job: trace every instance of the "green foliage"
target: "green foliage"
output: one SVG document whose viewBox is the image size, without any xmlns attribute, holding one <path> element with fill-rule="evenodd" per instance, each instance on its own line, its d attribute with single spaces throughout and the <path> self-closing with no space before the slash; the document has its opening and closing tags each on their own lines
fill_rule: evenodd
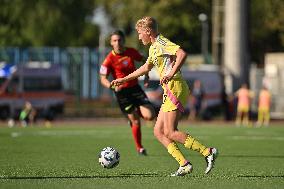
<svg viewBox="0 0 284 189">
<path fill-rule="evenodd" d="M 201 49 L 201 24 L 198 18 L 199 13 L 204 13 L 208 15 L 209 27 L 211 24 L 211 10 L 212 0 L 143 0 L 139 1 L 129 0 L 84 0 L 82 1 L 74 0 L 1 0 L 0 13 L 0 46 L 18 46 L 22 47 L 31 46 L 80 46 L 97 47 L 99 38 L 99 27 L 91 23 L 91 18 L 96 7 L 103 6 L 110 17 L 113 27 L 123 29 L 127 36 L 127 45 L 145 49 L 138 40 L 135 28 L 135 24 L 138 19 L 147 15 L 155 17 L 158 20 L 160 32 L 177 44 L 181 45 L 184 49 L 190 53 L 200 53 Z M 284 50 L 284 0 L 250 0 L 250 46 L 253 61 L 262 63 L 263 59 L 263 55 L 267 52 L 280 51 Z"/>
<path fill-rule="evenodd" d="M 209 0 L 190 1 L 186 0 L 159 0 L 143 1 L 121 0 L 110 0 L 108 1 L 100 1 L 105 7 L 111 18 L 113 25 L 118 28 L 122 28 L 128 36 L 129 44 L 137 47 L 139 44 L 136 33 L 135 28 L 136 21 L 146 15 L 152 16 L 157 19 L 159 26 L 159 31 L 174 42 L 181 45 L 184 49 L 191 53 L 200 53 L 201 24 L 197 17 L 201 13 L 206 13 L 210 19 L 211 9 L 211 1 Z M 209 23 L 211 22 L 209 19 Z"/>
<path fill-rule="evenodd" d="M 58 46 L 62 47 L 67 46 L 81 46 L 86 45 L 97 46 L 98 42 L 98 29 L 87 20 L 86 17 L 92 15 L 94 7 L 94 2 L 91 0 L 78 1 L 74 0 L 54 0 L 50 1 L 40 0 L 2 0 L 0 8 L 0 18 L 1 22 L 0 29 L 0 46 Z M 90 44 L 91 41 L 93 45 Z"/>
<path fill-rule="evenodd" d="M 262 63 L 264 54 L 268 52 L 284 51 L 284 1 L 280 0 L 251 0 L 251 17 L 250 21 L 251 29 L 250 37 L 251 39 L 251 43 L 252 59 L 257 62 Z"/>
<path fill-rule="evenodd" d="M 151 0 L 143 1 L 121 0 L 111 0 L 107 1 L 98 1 L 99 4 L 103 4 L 111 17 L 113 25 L 127 32 L 129 44 L 140 48 L 135 31 L 135 22 L 140 18 L 146 15 L 154 16 L 158 20 L 160 32 L 173 41 L 179 44 L 183 47 L 190 53 L 200 53 L 201 24 L 197 17 L 201 13 L 207 14 L 209 19 L 209 26 L 211 23 L 211 6 L 212 1 L 206 0 L 197 1 L 199 0 Z M 284 0 L 250 0 L 250 37 L 250 47 L 253 61 L 260 63 L 263 61 L 263 57 L 266 52 L 277 51 L 284 51 Z"/>
</svg>

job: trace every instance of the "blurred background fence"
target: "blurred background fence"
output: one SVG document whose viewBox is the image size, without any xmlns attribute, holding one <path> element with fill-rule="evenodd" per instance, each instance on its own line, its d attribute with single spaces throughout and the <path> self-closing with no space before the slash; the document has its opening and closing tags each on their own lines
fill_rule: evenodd
<svg viewBox="0 0 284 189">
<path fill-rule="evenodd" d="M 112 97 L 112 92 L 102 88 L 99 79 L 100 52 L 94 48 L 90 48 L 82 47 L 78 48 L 70 47 L 66 48 L 52 47 L 29 48 L 7 47 L 5 48 L 0 48 L 0 62 L 7 64 L 12 64 L 17 66 L 32 63 L 36 63 L 42 65 L 47 64 L 58 64 L 61 68 L 61 78 L 64 91 L 72 97 L 65 101 L 64 112 L 64 116 L 70 117 L 101 116 L 121 116 Z"/>
<path fill-rule="evenodd" d="M 73 91 L 78 98 L 92 99 L 100 97 L 100 86 L 98 82 L 99 77 L 98 73 L 99 67 L 99 54 L 97 49 L 83 48 L 71 48 L 73 47 L 65 48 L 52 47 L 34 48 L 26 48 L 9 47 L 5 48 L 0 48 L 0 61 L 17 65 L 21 64 L 25 64 L 31 62 L 38 62 L 40 63 L 47 62 L 51 64 L 60 64 L 62 67 L 62 78 L 64 89 L 67 91 Z"/>
</svg>

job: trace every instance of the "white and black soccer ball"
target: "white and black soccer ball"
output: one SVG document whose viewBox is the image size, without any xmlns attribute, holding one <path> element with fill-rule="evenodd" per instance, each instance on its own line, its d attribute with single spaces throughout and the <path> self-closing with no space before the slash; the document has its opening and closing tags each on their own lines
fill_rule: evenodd
<svg viewBox="0 0 284 189">
<path fill-rule="evenodd" d="M 103 148 L 99 155 L 99 162 L 102 167 L 110 169 L 110 168 L 114 168 L 115 167 L 119 164 L 120 156 L 119 152 L 113 148 L 111 147 L 105 147 L 107 148 Z"/>
</svg>

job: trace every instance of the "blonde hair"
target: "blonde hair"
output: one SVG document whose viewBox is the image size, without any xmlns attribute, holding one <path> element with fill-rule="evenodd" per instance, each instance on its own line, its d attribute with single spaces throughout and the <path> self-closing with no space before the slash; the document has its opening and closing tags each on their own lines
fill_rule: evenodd
<svg viewBox="0 0 284 189">
<path fill-rule="evenodd" d="M 137 21 L 136 26 L 136 30 L 140 29 L 140 28 L 156 32 L 158 31 L 158 26 L 157 22 L 154 18 L 149 16 L 146 16 L 142 18 Z"/>
</svg>

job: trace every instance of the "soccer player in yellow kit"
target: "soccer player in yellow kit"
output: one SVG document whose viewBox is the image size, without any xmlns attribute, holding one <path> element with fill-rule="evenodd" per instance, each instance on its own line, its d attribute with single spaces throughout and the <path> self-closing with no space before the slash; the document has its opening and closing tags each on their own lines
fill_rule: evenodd
<svg viewBox="0 0 284 189">
<path fill-rule="evenodd" d="M 271 95 L 267 88 L 264 85 L 260 92 L 259 96 L 258 111 L 258 117 L 257 126 L 259 126 L 259 127 L 263 125 L 267 126 L 269 125 L 270 117 L 270 109 L 271 99 Z"/>
<path fill-rule="evenodd" d="M 251 100 L 254 96 L 253 92 L 249 90 L 247 84 L 243 83 L 245 84 L 242 84 L 241 88 L 235 92 L 235 96 L 239 97 L 238 98 L 237 115 L 235 124 L 238 126 L 241 124 L 245 126 L 249 126 L 249 116 L 250 102 Z"/>
<path fill-rule="evenodd" d="M 135 71 L 123 78 L 120 78 L 112 81 L 111 84 L 117 86 L 143 75 L 147 73 L 155 66 L 160 74 L 160 84 L 162 85 L 164 92 L 163 97 L 163 101 L 154 129 L 154 135 L 159 141 L 168 151 L 169 154 L 179 163 L 179 167 L 177 171 L 171 174 L 171 176 L 183 176 L 192 172 L 193 168 L 191 163 L 187 160 L 179 149 L 176 143 L 181 143 L 187 148 L 198 152 L 204 156 L 207 163 L 205 171 L 206 174 L 212 170 L 217 154 L 217 149 L 206 147 L 190 135 L 178 130 L 178 121 L 183 111 L 187 101 L 189 93 L 189 89 L 186 82 L 182 77 L 180 69 L 186 57 L 186 52 L 180 48 L 180 46 L 173 43 L 159 33 L 158 32 L 156 19 L 146 16 L 136 22 L 136 29 L 140 39 L 144 45 L 151 44 L 149 51 L 149 56 L 145 64 Z"/>
</svg>

